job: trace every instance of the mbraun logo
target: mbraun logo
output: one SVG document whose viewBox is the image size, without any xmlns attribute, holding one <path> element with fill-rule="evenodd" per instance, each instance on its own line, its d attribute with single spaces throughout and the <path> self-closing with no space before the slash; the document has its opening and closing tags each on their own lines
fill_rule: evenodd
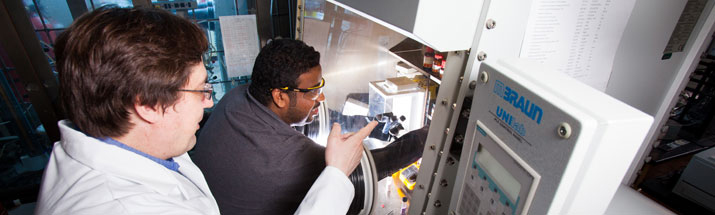
<svg viewBox="0 0 715 215">
<path fill-rule="evenodd" d="M 518 92 L 508 86 L 504 85 L 502 81 L 496 80 L 493 92 L 502 98 L 509 103 L 514 107 L 518 109 L 524 114 L 532 120 L 539 124 L 540 124 L 543 114 L 543 110 L 537 105 L 532 102 L 528 99 L 520 96 Z"/>
<path fill-rule="evenodd" d="M 510 127 L 518 134 L 522 136 L 526 136 L 526 131 L 524 125 L 520 123 L 515 120 L 514 119 L 513 115 L 510 114 L 505 110 L 498 105 L 497 104 L 496 113 L 497 117 L 500 119 Z"/>
</svg>

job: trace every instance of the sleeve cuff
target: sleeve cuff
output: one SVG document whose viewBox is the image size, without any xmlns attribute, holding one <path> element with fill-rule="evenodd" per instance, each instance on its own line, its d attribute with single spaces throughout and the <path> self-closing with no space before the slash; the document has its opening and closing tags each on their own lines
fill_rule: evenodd
<svg viewBox="0 0 715 215">
<path fill-rule="evenodd" d="M 342 171 L 332 166 L 327 166 L 318 178 L 314 183 L 301 203 L 295 214 L 346 214 L 354 197 L 354 188 L 352 183 Z"/>
</svg>

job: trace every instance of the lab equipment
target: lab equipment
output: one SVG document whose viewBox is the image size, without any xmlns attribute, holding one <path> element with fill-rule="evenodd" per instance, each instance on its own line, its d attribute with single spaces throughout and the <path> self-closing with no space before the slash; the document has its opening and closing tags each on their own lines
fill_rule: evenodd
<svg viewBox="0 0 715 215">
<path fill-rule="evenodd" d="M 652 117 L 565 75 L 551 70 L 537 63 L 516 59 L 500 61 L 488 61 L 479 68 L 481 78 L 475 86 L 469 121 L 459 169 L 449 209 L 460 214 L 595 214 L 603 214 L 614 195 L 629 164 L 652 123 Z"/>
<path fill-rule="evenodd" d="M 400 77 L 396 78 L 391 78 L 381 81 L 374 81 L 369 83 L 369 107 L 368 116 L 374 117 L 380 114 L 391 112 L 395 119 L 390 122 L 401 123 L 402 129 L 391 126 L 385 126 L 389 129 L 395 128 L 394 135 L 398 137 L 407 132 L 420 128 L 424 125 L 424 121 L 426 98 L 426 90 L 419 87 L 417 83 L 406 77 Z"/>
<path fill-rule="evenodd" d="M 712 204 L 715 202 L 715 183 L 712 182 L 715 180 L 715 148 L 710 148 L 710 149 L 697 153 L 692 159 L 687 166 L 673 189 L 673 192 L 706 208 L 715 213 L 715 205 Z"/>
</svg>

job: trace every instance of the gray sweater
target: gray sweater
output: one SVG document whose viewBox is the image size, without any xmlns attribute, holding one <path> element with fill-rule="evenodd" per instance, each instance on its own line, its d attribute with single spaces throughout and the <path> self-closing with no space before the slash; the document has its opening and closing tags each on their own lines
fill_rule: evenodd
<svg viewBox="0 0 715 215">
<path fill-rule="evenodd" d="M 248 85 L 236 87 L 225 95 L 202 128 L 192 157 L 197 166 L 201 169 L 218 204 L 222 214 L 292 214 L 298 207 L 302 199 L 325 167 L 325 148 L 319 145 L 278 118 L 278 116 L 251 96 L 248 92 Z M 424 128 L 410 134 L 408 139 L 401 138 L 382 149 L 372 150 L 380 177 L 384 177 L 417 160 L 421 155 L 427 132 Z"/>
</svg>

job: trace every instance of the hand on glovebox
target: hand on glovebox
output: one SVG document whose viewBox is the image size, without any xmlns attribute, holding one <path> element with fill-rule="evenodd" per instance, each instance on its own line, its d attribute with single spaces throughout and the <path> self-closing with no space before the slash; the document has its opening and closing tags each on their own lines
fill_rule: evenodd
<svg viewBox="0 0 715 215">
<path fill-rule="evenodd" d="M 335 167 L 339 169 L 349 176 L 359 163 L 362 155 L 363 147 L 362 141 L 368 136 L 378 123 L 377 121 L 373 121 L 355 133 L 351 133 L 341 134 L 341 127 L 338 123 L 334 123 L 330 133 L 328 137 L 325 155 L 326 165 Z"/>
</svg>

